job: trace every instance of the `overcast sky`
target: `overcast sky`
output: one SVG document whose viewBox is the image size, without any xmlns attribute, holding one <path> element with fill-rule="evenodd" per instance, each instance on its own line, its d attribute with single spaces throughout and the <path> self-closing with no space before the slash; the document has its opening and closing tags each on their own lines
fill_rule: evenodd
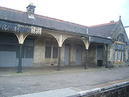
<svg viewBox="0 0 129 97">
<path fill-rule="evenodd" d="M 31 3 L 34 3 L 32 4 L 36 5 L 36 12 L 34 13 L 38 14 L 55 18 L 80 24 L 88 26 L 93 25 L 105 23 L 112 21 L 112 20 L 117 21 L 119 18 L 119 16 L 122 16 L 122 19 L 124 26 L 129 26 L 129 0 L 0 0 L 0 6 L 6 7 L 23 11 L 26 11 L 26 6 Z M 128 29 L 128 37 L 129 35 L 129 27 Z"/>
</svg>

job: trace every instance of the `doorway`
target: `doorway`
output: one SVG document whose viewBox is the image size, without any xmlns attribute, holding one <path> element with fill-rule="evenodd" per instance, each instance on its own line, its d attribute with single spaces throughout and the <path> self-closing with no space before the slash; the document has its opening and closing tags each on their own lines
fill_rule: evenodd
<svg viewBox="0 0 129 97">
<path fill-rule="evenodd" d="M 69 65 L 70 57 L 70 45 L 69 44 L 65 44 L 65 48 L 64 57 L 64 63 L 65 65 Z"/>
<path fill-rule="evenodd" d="M 76 63 L 77 65 L 81 65 L 82 63 L 82 46 L 81 45 L 77 45 L 76 48 Z"/>
<path fill-rule="evenodd" d="M 103 45 L 97 45 L 97 66 L 103 66 Z"/>
</svg>

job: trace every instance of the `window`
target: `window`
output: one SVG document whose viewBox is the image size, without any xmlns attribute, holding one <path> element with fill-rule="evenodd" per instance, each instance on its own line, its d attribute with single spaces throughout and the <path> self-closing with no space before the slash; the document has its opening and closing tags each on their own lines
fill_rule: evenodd
<svg viewBox="0 0 129 97">
<path fill-rule="evenodd" d="M 56 41 L 52 40 L 46 40 L 46 41 L 45 45 L 46 43 L 45 51 L 45 58 L 57 58 L 58 56 L 58 47 Z"/>
<path fill-rule="evenodd" d="M 22 58 L 33 58 L 34 52 L 34 40 L 32 39 L 26 39 L 23 45 L 22 46 Z M 17 46 L 16 55 L 17 58 L 19 58 L 19 46 Z"/>
<path fill-rule="evenodd" d="M 121 34 L 117 36 L 117 41 L 119 41 L 124 42 L 125 40 L 124 41 L 124 36 L 125 35 Z"/>
<path fill-rule="evenodd" d="M 45 58 L 51 58 L 51 46 L 46 46 L 45 51 Z"/>
<path fill-rule="evenodd" d="M 58 54 L 58 47 L 53 47 L 53 58 L 57 58 Z"/>
<path fill-rule="evenodd" d="M 45 58 L 52 58 L 50 57 L 54 58 L 57 58 L 58 54 L 58 47 L 49 46 L 46 46 L 45 50 L 46 48 L 45 54 Z"/>
<path fill-rule="evenodd" d="M 24 46 L 26 47 L 23 47 L 23 52 L 22 57 L 25 58 L 33 58 L 33 47 L 28 46 Z"/>
<path fill-rule="evenodd" d="M 11 51 L 9 52 L 13 51 L 16 51 L 17 47 L 16 45 L 0 45 L 0 51 Z"/>
<path fill-rule="evenodd" d="M 115 49 L 115 61 L 123 61 L 124 57 L 125 48 L 124 44 L 116 44 Z"/>
<path fill-rule="evenodd" d="M 22 49 L 22 58 L 33 58 L 33 49 L 34 51 L 33 47 L 29 46 L 23 46 Z M 19 55 L 19 47 L 17 50 L 16 56 L 18 59 Z"/>
<path fill-rule="evenodd" d="M 125 54 L 124 56 L 125 52 L 125 43 L 124 45 L 125 39 L 123 34 L 119 34 L 117 37 L 116 41 L 120 42 L 122 43 L 116 43 L 115 46 L 115 61 L 118 62 L 123 62 L 124 60 Z"/>
</svg>

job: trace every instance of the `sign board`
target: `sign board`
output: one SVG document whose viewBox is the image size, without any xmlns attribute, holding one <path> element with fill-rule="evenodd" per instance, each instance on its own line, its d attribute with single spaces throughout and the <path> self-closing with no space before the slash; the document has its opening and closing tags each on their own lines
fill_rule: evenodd
<svg viewBox="0 0 129 97">
<path fill-rule="evenodd" d="M 42 32 L 42 28 L 38 27 L 31 26 L 31 33 L 34 34 L 41 34 Z"/>
<path fill-rule="evenodd" d="M 24 25 L 16 23 L 12 23 L 4 21 L 0 21 L 0 30 L 9 32 L 22 33 L 26 33 L 37 34 L 41 34 L 42 30 L 42 28 L 34 26 Z"/>
</svg>

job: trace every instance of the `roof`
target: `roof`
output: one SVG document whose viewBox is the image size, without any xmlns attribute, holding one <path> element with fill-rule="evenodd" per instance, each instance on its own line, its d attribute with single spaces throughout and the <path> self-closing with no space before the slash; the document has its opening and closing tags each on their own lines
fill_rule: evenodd
<svg viewBox="0 0 129 97">
<path fill-rule="evenodd" d="M 35 14 L 34 17 L 35 15 L 35 19 L 32 19 L 28 18 L 28 16 L 27 12 L 18 11 L 16 10 L 3 7 L 0 7 L 0 20 L 5 20 L 19 23 L 23 23 L 25 24 L 38 26 L 47 28 L 52 29 L 60 30 L 64 31 L 73 32 L 77 33 L 86 34 L 86 30 L 87 28 L 88 27 L 77 24 L 73 23 L 60 20 L 52 18 L 50 18 L 48 17 Z"/>
<path fill-rule="evenodd" d="M 90 26 L 88 31 L 89 35 L 102 37 L 107 38 L 111 37 L 114 29 L 116 26 L 116 24 L 119 22 L 111 22 L 109 23 L 101 24 L 93 26 Z"/>
<path fill-rule="evenodd" d="M 24 12 L 8 8 L 2 7 L 0 7 L 0 20 L 3 20 L 12 22 L 21 23 L 27 25 L 33 25 L 46 28 L 58 30 L 64 31 L 71 32 L 78 34 L 83 34 L 83 35 L 87 34 L 87 28 L 88 30 L 88 35 L 93 36 L 105 38 L 111 37 L 112 33 L 112 32 L 114 28 L 117 23 L 118 22 L 112 22 L 104 24 L 97 25 L 88 27 L 89 26 L 85 26 L 69 22 L 53 18 L 48 17 L 35 14 L 34 13 L 35 19 L 28 18 L 28 13 L 26 12 Z"/>
</svg>

